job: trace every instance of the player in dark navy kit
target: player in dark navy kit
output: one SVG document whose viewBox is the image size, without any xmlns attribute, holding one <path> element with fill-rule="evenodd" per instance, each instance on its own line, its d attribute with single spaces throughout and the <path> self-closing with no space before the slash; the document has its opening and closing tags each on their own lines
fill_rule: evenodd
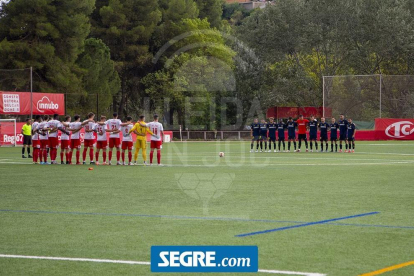
<svg viewBox="0 0 414 276">
<path fill-rule="evenodd" d="M 355 151 L 355 141 L 356 125 L 351 121 L 353 120 L 349 118 L 348 121 L 347 131 L 347 135 L 348 151 L 350 154 L 351 152 L 354 153 Z M 352 148 L 352 152 L 351 150 Z"/>
<path fill-rule="evenodd" d="M 314 142 L 315 146 L 315 150 L 318 151 L 317 137 L 318 123 L 314 116 L 312 115 L 308 124 L 309 132 L 310 151 L 313 152 L 313 146 L 312 142 Z"/>
<path fill-rule="evenodd" d="M 251 135 L 252 139 L 251 144 L 251 148 L 250 152 L 253 152 L 254 143 L 256 140 L 256 152 L 258 152 L 260 136 L 260 126 L 257 117 L 251 125 Z"/>
<path fill-rule="evenodd" d="M 342 152 L 342 142 L 346 143 L 345 144 L 346 150 L 348 149 L 347 138 L 347 130 L 348 122 L 343 114 L 342 115 L 341 113 L 339 122 L 338 122 L 340 130 L 340 139 L 339 137 L 340 143 L 340 152 Z"/>
<path fill-rule="evenodd" d="M 265 120 L 263 119 L 262 118 L 260 125 L 260 152 L 263 152 L 263 141 L 264 143 L 264 147 L 265 153 L 267 150 L 267 124 Z"/>
<path fill-rule="evenodd" d="M 284 123 L 282 119 L 280 119 L 278 125 L 277 123 L 278 135 L 278 147 L 280 152 L 282 152 L 281 145 L 283 142 L 283 151 L 285 151 L 285 129 L 287 128 L 287 124 Z"/>
<path fill-rule="evenodd" d="M 278 151 L 277 150 L 276 145 L 276 137 L 277 123 L 275 122 L 273 117 L 272 117 L 270 118 L 269 119 L 269 123 L 267 124 L 268 134 L 268 152 L 271 152 L 271 145 L 273 141 L 274 148 L 274 152 Z"/>
<path fill-rule="evenodd" d="M 338 141 L 338 134 L 339 124 L 337 123 L 336 122 L 335 118 L 332 118 L 332 121 L 330 125 L 330 132 L 331 148 L 331 152 L 333 152 L 334 146 L 333 146 L 335 142 L 335 152 L 337 152 L 338 148 L 337 139 Z"/>
<path fill-rule="evenodd" d="M 289 119 L 286 125 L 286 126 L 288 130 L 288 152 L 290 152 L 291 144 L 292 140 L 294 144 L 294 149 L 296 153 L 296 131 L 297 123 L 293 121 L 293 118 L 291 117 L 289 117 Z"/>
<path fill-rule="evenodd" d="M 324 147 L 323 145 L 325 141 L 326 147 L 326 152 L 328 152 L 328 131 L 330 127 L 330 126 L 327 122 L 326 124 L 325 118 L 321 118 L 321 122 L 319 123 L 320 135 L 321 148 L 321 152 L 323 152 Z"/>
</svg>

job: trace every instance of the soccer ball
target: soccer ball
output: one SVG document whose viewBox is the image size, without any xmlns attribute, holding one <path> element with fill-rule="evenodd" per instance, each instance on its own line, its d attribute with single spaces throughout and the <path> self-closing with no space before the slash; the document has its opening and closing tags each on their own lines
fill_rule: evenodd
<svg viewBox="0 0 414 276">
<path fill-rule="evenodd" d="M 220 152 L 219 155 L 219 157 L 224 157 L 224 152 Z"/>
</svg>

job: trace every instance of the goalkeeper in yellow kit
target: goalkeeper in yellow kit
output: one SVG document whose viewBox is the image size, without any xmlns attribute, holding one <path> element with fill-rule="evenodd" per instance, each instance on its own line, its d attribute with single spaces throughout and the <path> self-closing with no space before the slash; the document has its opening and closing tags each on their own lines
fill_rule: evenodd
<svg viewBox="0 0 414 276">
<path fill-rule="evenodd" d="M 133 132 L 137 135 L 136 140 L 134 159 L 134 164 L 136 164 L 140 148 L 141 150 L 142 148 L 142 156 L 144 161 L 144 165 L 147 165 L 146 160 L 147 160 L 146 147 L 146 134 L 149 133 L 154 136 L 156 136 L 147 126 L 145 122 L 145 116 L 141 115 L 139 118 L 139 120 L 129 132 L 128 135 L 132 133 Z"/>
</svg>

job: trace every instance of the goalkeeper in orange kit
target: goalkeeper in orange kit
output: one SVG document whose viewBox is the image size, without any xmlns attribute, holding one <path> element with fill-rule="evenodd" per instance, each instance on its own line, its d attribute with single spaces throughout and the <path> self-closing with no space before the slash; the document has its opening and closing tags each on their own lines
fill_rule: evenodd
<svg viewBox="0 0 414 276">
<path fill-rule="evenodd" d="M 144 161 L 144 165 L 147 165 L 146 142 L 146 137 L 147 133 L 149 133 L 154 136 L 157 137 L 147 126 L 145 122 L 145 116 L 141 115 L 139 118 L 139 120 L 129 132 L 129 134 L 133 132 L 137 135 L 136 140 L 134 159 L 134 163 L 136 166 L 138 155 L 141 148 L 142 150 L 142 156 Z"/>
</svg>

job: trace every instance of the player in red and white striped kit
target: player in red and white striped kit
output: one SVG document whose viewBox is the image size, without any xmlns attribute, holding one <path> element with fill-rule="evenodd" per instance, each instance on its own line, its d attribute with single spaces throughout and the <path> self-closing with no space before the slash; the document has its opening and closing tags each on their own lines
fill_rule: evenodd
<svg viewBox="0 0 414 276">
<path fill-rule="evenodd" d="M 131 134 L 129 134 L 130 130 L 135 126 L 132 122 L 132 117 L 128 116 L 126 119 L 126 122 L 121 125 L 121 133 L 123 134 L 122 149 L 122 159 L 123 165 L 132 165 L 132 157 L 133 139 Z M 128 163 L 125 163 L 125 151 L 128 150 Z"/>
<path fill-rule="evenodd" d="M 113 148 L 115 147 L 116 151 L 117 165 L 121 165 L 120 160 L 121 141 L 120 138 L 121 127 L 122 121 L 118 119 L 118 115 L 115 111 L 115 113 L 113 113 L 113 119 L 110 119 L 105 122 L 106 126 L 107 124 L 108 130 L 112 132 L 111 133 L 109 137 L 109 165 L 111 165 Z"/>
<path fill-rule="evenodd" d="M 157 150 L 157 159 L 158 165 L 162 166 L 161 165 L 161 155 L 162 143 L 164 135 L 164 132 L 162 124 L 158 122 L 159 117 L 156 113 L 153 118 L 155 118 L 153 122 L 147 124 L 147 127 L 155 134 L 151 136 L 151 143 L 150 148 L 151 146 L 150 157 L 150 165 L 152 165 L 153 160 L 154 150 Z"/>
<path fill-rule="evenodd" d="M 39 138 L 38 127 L 41 121 L 42 121 L 42 117 L 39 115 L 38 114 L 35 118 L 35 122 L 32 125 L 32 137 L 33 157 L 33 161 L 35 164 L 39 164 L 39 157 L 41 161 L 42 159 L 40 153 L 40 142 Z"/>
<path fill-rule="evenodd" d="M 106 118 L 107 117 L 102 115 L 100 118 L 100 122 L 95 124 L 94 130 L 97 134 L 97 143 L 96 148 L 97 148 L 95 156 L 96 164 L 97 165 L 99 165 L 99 155 L 101 149 L 103 152 L 103 164 L 101 165 L 107 165 L 106 161 L 107 153 L 108 142 L 107 139 L 107 131 Z M 103 124 L 100 123 L 105 123 Z"/>
<path fill-rule="evenodd" d="M 58 114 L 54 114 L 53 119 L 49 121 L 46 125 L 46 130 L 49 130 L 49 144 L 50 152 L 51 164 L 57 164 L 56 160 L 57 156 L 57 149 L 59 146 L 58 131 L 59 129 L 62 133 L 69 134 L 66 130 L 62 128 L 63 126 L 59 120 L 59 116 Z"/>
<path fill-rule="evenodd" d="M 61 132 L 61 150 L 60 152 L 61 164 L 65 164 L 64 159 L 64 154 L 66 158 L 66 164 L 71 164 L 71 160 L 72 156 L 71 151 L 72 153 L 71 146 L 71 140 L 70 131 L 79 131 L 81 127 L 79 122 L 79 127 L 77 128 L 70 128 L 71 120 L 71 116 L 67 115 L 65 118 L 65 121 L 60 123 L 61 130 L 65 130 Z"/>
<path fill-rule="evenodd" d="M 37 132 L 39 133 L 40 151 L 40 164 L 50 164 L 47 162 L 47 158 L 48 154 L 47 151 L 49 148 L 49 142 L 48 131 L 44 130 L 46 129 L 49 117 L 48 115 L 44 115 L 42 120 L 37 127 Z"/>
<path fill-rule="evenodd" d="M 72 161 L 73 151 L 77 150 L 76 151 L 76 164 L 78 165 L 82 164 L 80 162 L 80 151 L 81 147 L 80 132 L 81 128 L 82 129 L 83 125 L 87 125 L 88 121 L 80 122 L 80 116 L 75 114 L 74 119 L 76 121 L 69 123 L 69 128 L 73 130 L 71 135 L 70 144 L 70 151 L 69 162 L 71 165 Z"/>
<path fill-rule="evenodd" d="M 83 159 L 83 163 L 85 166 L 86 162 L 86 158 L 88 147 L 89 149 L 90 164 L 95 164 L 94 159 L 93 152 L 94 154 L 94 149 L 93 149 L 95 142 L 94 130 L 95 124 L 94 120 L 95 114 L 91 112 L 91 113 L 88 114 L 88 120 L 87 120 L 82 123 L 85 123 L 84 127 L 85 131 L 84 136 L 84 142 Z"/>
</svg>

